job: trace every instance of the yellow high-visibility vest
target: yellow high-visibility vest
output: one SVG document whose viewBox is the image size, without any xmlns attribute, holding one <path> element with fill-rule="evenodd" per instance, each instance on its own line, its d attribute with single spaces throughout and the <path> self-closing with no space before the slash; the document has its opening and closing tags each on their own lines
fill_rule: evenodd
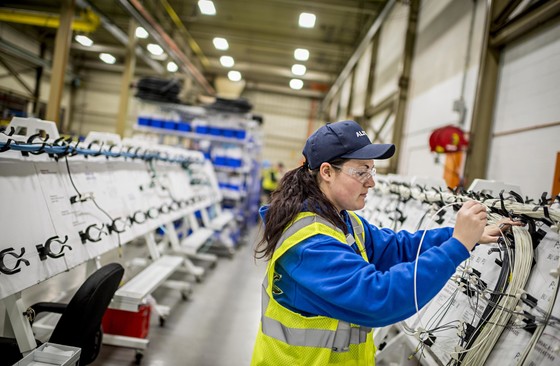
<svg viewBox="0 0 560 366">
<path fill-rule="evenodd" d="M 251 366 L 271 365 L 309 366 L 342 365 L 349 366 L 374 365 L 375 348 L 371 328 L 357 325 L 324 316 L 307 317 L 285 308 L 274 299 L 273 294 L 276 261 L 288 250 L 302 241 L 316 234 L 327 235 L 350 245 L 355 241 L 364 260 L 368 261 L 364 245 L 364 228 L 356 214 L 349 212 L 355 236 L 345 237 L 342 231 L 316 214 L 309 212 L 301 212 L 293 221 L 284 232 L 277 244 L 272 258 L 268 264 L 267 271 L 263 283 L 261 320 L 252 358 Z"/>
<path fill-rule="evenodd" d="M 273 180 L 273 174 L 278 174 L 274 172 L 273 168 L 270 168 L 263 170 L 263 174 L 262 187 L 264 190 L 273 191 L 277 188 L 278 184 L 278 178 L 277 176 L 275 180 Z"/>
</svg>

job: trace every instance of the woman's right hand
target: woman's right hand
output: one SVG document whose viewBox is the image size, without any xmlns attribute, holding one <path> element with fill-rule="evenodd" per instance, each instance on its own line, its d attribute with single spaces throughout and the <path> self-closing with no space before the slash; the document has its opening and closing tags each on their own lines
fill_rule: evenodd
<svg viewBox="0 0 560 366">
<path fill-rule="evenodd" d="M 484 231 L 484 229 L 487 223 L 487 215 L 485 207 L 481 204 L 475 201 L 466 201 L 457 214 L 455 227 L 453 233 L 453 237 L 460 241 L 470 252 L 480 239 Z"/>
</svg>

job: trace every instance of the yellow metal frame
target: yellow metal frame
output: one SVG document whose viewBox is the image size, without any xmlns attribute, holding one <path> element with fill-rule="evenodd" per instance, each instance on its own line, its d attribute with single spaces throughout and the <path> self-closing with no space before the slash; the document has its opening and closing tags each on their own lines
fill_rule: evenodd
<svg viewBox="0 0 560 366">
<path fill-rule="evenodd" d="M 55 14 L 34 12 L 16 9 L 0 9 L 0 21 L 32 25 L 53 28 L 58 28 L 60 25 L 60 16 Z M 72 23 L 72 29 L 79 32 L 90 33 L 95 31 L 100 26 L 100 19 L 94 12 L 88 9 L 81 12 L 80 17 L 74 19 Z"/>
</svg>

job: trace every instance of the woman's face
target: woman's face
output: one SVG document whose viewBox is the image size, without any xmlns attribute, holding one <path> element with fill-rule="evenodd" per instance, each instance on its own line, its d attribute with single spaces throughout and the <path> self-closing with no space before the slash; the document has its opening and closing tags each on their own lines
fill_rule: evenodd
<svg viewBox="0 0 560 366">
<path fill-rule="evenodd" d="M 320 184 L 320 188 L 326 196 L 335 206 L 339 211 L 346 210 L 354 211 L 362 209 L 365 205 L 365 199 L 369 189 L 375 186 L 373 175 L 374 164 L 374 160 L 353 160 L 346 161 L 343 165 L 332 165 L 328 163 L 323 163 L 320 168 L 320 173 L 321 179 Z"/>
</svg>

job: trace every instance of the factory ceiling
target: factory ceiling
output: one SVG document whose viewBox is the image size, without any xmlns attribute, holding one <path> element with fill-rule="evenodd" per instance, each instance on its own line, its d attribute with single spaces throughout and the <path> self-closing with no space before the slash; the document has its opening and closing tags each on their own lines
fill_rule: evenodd
<svg viewBox="0 0 560 366">
<path fill-rule="evenodd" d="M 136 75 L 170 75 L 165 66 L 170 60 L 179 65 L 178 74 L 185 73 L 192 75 L 193 83 L 205 94 L 215 93 L 217 80 L 227 78 L 229 71 L 239 71 L 245 89 L 281 92 L 323 98 L 329 90 L 386 4 L 386 0 L 214 0 L 215 15 L 203 15 L 198 0 L 76 0 L 75 14 L 85 25 L 75 27 L 74 33 L 88 36 L 94 43 L 89 47 L 80 45 L 73 39 L 70 54 L 70 63 L 75 74 L 84 68 L 112 69 L 118 71 L 123 69 L 129 30 L 140 24 L 149 32 L 149 38 L 137 40 L 141 52 L 137 52 Z M 22 20 L 26 12 L 31 12 L 41 19 L 55 17 L 61 13 L 61 1 L 6 0 L 0 7 L 0 22 L 5 22 L 44 44 L 47 51 L 53 48 L 57 28 Z M 314 28 L 304 28 L 297 25 L 301 12 L 314 14 L 316 18 Z M 160 44 L 165 53 L 157 59 L 146 50 L 147 43 Z M 99 58 L 99 53 L 110 53 L 117 59 L 113 65 L 104 64 Z M 294 58 L 295 49 L 306 49 L 310 55 L 307 60 L 299 61 Z M 228 50 L 218 50 L 213 43 L 215 37 L 227 39 Z M 292 79 L 299 79 L 304 83 L 300 90 L 291 90 L 289 84 Z M 93 23 L 100 22 L 94 27 L 88 27 L 89 15 L 83 12 L 88 7 L 95 15 Z M 219 62 L 222 55 L 233 58 L 233 66 L 225 67 Z M 306 66 L 303 75 L 295 75 L 291 69 L 294 64 Z"/>
</svg>

